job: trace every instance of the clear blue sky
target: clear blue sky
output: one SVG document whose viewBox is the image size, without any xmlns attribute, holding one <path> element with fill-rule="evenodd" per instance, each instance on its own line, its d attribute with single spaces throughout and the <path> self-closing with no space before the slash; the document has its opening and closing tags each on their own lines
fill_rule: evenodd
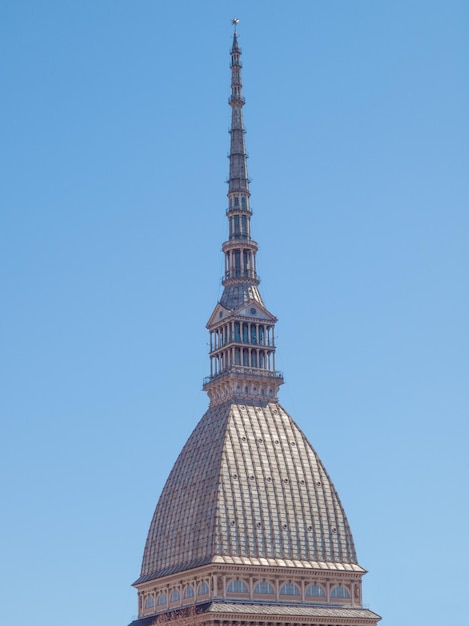
<svg viewBox="0 0 469 626">
<path fill-rule="evenodd" d="M 137 578 L 146 534 L 159 493 L 180 449 L 208 405 L 200 384 L 208 371 L 206 322 L 221 293 L 227 176 L 230 18 L 238 16 L 243 59 L 254 236 L 260 242 L 259 266 L 265 303 L 278 317 L 278 365 L 287 379 L 280 399 L 317 449 L 339 491 L 354 534 L 360 563 L 367 569 L 364 600 L 389 625 L 456 626 L 467 612 L 469 352 L 468 327 L 469 205 L 469 4 L 463 0 L 223 1 L 129 0 L 4 0 L 0 5 L 0 286 L 0 415 L 1 419 L 0 624 L 21 626 L 26 618 L 41 626 L 126 626 L 136 612 L 136 592 L 129 585 Z"/>
</svg>

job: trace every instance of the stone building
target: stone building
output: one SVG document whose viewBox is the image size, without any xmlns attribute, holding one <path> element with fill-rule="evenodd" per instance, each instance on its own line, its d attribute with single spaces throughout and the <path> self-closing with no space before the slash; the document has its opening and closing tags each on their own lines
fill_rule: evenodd
<svg viewBox="0 0 469 626">
<path fill-rule="evenodd" d="M 251 215 L 249 183 L 242 110 L 245 102 L 242 92 L 240 49 L 235 25 L 231 55 L 231 135 L 227 218 L 230 233 L 222 248 L 225 256 L 224 291 L 207 324 L 210 336 L 210 376 L 203 382 L 211 404 L 181 452 L 171 472 L 156 507 L 146 541 L 140 577 L 134 584 L 138 591 L 138 618 L 130 626 L 146 626 L 170 622 L 176 625 L 253 626 L 301 625 L 334 626 L 376 625 L 380 617 L 362 606 L 362 578 L 366 571 L 358 564 L 354 543 L 345 512 L 331 480 L 314 449 L 278 400 L 278 390 L 284 379 L 275 364 L 275 317 L 266 307 L 260 293 L 256 264 L 257 243 L 251 238 Z"/>
</svg>

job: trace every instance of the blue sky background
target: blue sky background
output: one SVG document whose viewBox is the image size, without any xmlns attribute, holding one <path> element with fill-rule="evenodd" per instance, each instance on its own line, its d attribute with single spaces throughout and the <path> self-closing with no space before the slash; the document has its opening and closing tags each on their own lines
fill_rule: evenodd
<svg viewBox="0 0 469 626">
<path fill-rule="evenodd" d="M 30 619 L 42 626 L 126 626 L 137 612 L 136 593 L 129 585 L 137 578 L 147 530 L 160 492 L 180 449 L 208 405 L 200 384 L 208 371 L 206 323 L 221 293 L 228 160 L 230 17 L 240 17 L 254 236 L 261 246 L 258 265 L 265 304 L 278 316 L 278 365 L 287 379 L 279 397 L 321 456 L 342 498 L 354 534 L 360 563 L 367 569 L 364 603 L 383 616 L 383 625 L 456 626 L 467 612 L 469 351 L 468 338 L 469 4 L 461 0 L 253 1 L 101 0 L 3 0 L 0 5 L 0 286 L 0 414 L 1 420 L 0 623 L 17 626 Z"/>
</svg>

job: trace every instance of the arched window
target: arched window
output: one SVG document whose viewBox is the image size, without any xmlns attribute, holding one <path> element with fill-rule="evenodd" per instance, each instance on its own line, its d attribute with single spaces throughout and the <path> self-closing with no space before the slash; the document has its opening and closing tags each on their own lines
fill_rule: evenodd
<svg viewBox="0 0 469 626">
<path fill-rule="evenodd" d="M 338 585 L 333 588 L 331 592 L 331 598 L 346 599 L 350 599 L 350 594 L 348 590 L 344 587 L 342 585 Z"/>
<path fill-rule="evenodd" d="M 270 595 L 274 595 L 274 590 L 271 584 L 265 581 L 257 583 L 257 584 L 254 589 L 254 594 Z"/>
<path fill-rule="evenodd" d="M 315 584 L 311 585 L 310 585 L 306 588 L 305 595 L 307 597 L 325 597 L 325 593 L 323 589 L 319 585 Z"/>
<path fill-rule="evenodd" d="M 204 582 L 200 584 L 198 590 L 198 596 L 207 595 L 208 595 L 209 591 L 208 583 Z"/>
<path fill-rule="evenodd" d="M 301 596 L 300 591 L 298 587 L 292 583 L 286 583 L 281 587 L 280 591 L 280 595 L 291 596 Z"/>
<path fill-rule="evenodd" d="M 155 604 L 153 595 L 150 595 L 146 597 L 144 608 L 147 609 L 149 609 L 154 608 Z"/>
<path fill-rule="evenodd" d="M 229 584 L 227 588 L 227 592 L 232 593 L 248 593 L 248 588 L 246 584 L 242 581 L 240 580 L 232 580 Z"/>
<path fill-rule="evenodd" d="M 242 209 L 246 210 L 247 206 L 246 202 L 246 198 L 243 196 L 241 198 L 241 203 Z"/>
<path fill-rule="evenodd" d="M 170 597 L 170 602 L 175 602 L 180 601 L 180 593 L 178 589 L 173 589 L 173 590 Z"/>
<path fill-rule="evenodd" d="M 157 606 L 161 606 L 166 604 L 167 602 L 167 597 L 166 593 L 161 593 L 158 598 L 157 602 Z"/>
<path fill-rule="evenodd" d="M 195 595 L 193 586 L 191 585 L 189 585 L 185 588 L 184 593 L 184 599 L 187 599 L 194 598 Z"/>
</svg>

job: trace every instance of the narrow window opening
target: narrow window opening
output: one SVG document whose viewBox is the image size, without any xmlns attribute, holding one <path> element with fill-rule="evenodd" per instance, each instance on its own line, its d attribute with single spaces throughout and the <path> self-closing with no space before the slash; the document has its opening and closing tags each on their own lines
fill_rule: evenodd
<svg viewBox="0 0 469 626">
<path fill-rule="evenodd" d="M 234 251 L 235 269 L 235 277 L 240 277 L 241 273 L 241 262 L 240 253 L 239 249 Z"/>
<path fill-rule="evenodd" d="M 249 339 L 247 338 L 249 337 L 248 324 L 244 323 L 243 324 L 243 342 L 248 343 Z"/>
<path fill-rule="evenodd" d="M 249 263 L 249 257 L 248 252 L 247 250 L 243 250 L 243 262 L 244 276 L 247 277 L 248 277 Z"/>
<path fill-rule="evenodd" d="M 251 343 L 253 344 L 257 344 L 257 337 L 256 328 L 255 324 L 252 324 L 251 327 Z"/>
</svg>

